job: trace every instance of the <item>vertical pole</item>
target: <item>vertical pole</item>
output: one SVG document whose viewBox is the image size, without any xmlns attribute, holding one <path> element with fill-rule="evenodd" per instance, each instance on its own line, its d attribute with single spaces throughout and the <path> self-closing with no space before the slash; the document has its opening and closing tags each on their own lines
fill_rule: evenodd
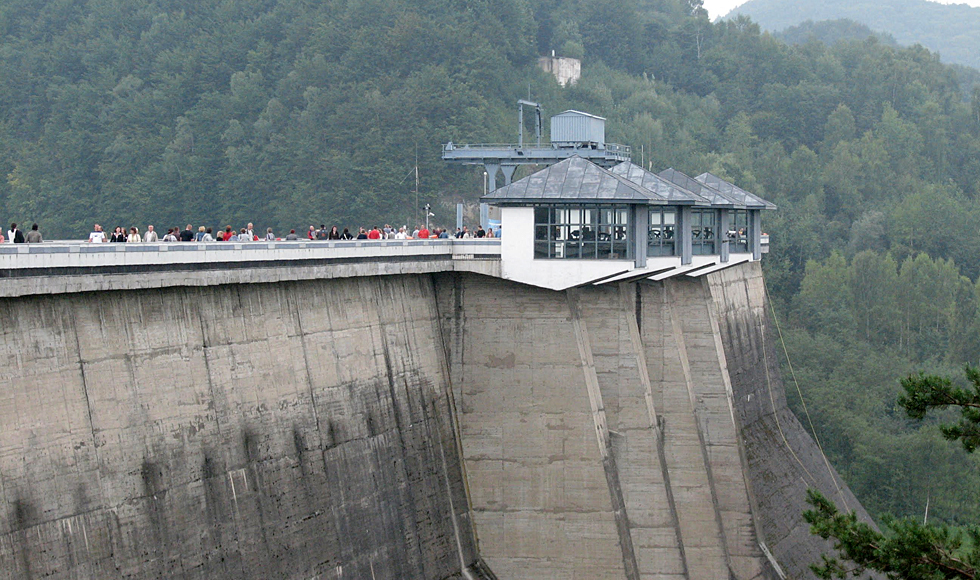
<svg viewBox="0 0 980 580">
<path fill-rule="evenodd" d="M 756 261 L 761 259 L 761 210 L 750 210 L 749 212 L 750 226 L 752 260 Z"/>
<path fill-rule="evenodd" d="M 519 142 L 518 144 L 519 148 L 523 148 L 523 105 L 520 101 L 519 104 Z"/>
<path fill-rule="evenodd" d="M 415 165 L 415 224 L 411 227 L 416 228 L 419 223 L 419 218 L 418 214 L 419 208 L 419 185 L 418 162 L 418 145 L 416 142 Z"/>
<path fill-rule="evenodd" d="M 496 164 L 487 164 L 485 173 L 487 186 L 484 192 L 492 192 L 496 190 L 496 173 L 500 170 L 500 166 Z M 489 211 L 489 207 L 487 203 L 481 201 L 480 206 L 480 225 L 486 226 L 488 223 Z"/>
<path fill-rule="evenodd" d="M 631 213 L 633 244 L 633 250 L 636 268 L 645 268 L 647 264 L 647 242 L 649 227 L 649 208 L 645 205 L 633 205 L 631 208 Z"/>
<path fill-rule="evenodd" d="M 688 265 L 692 263 L 693 248 L 692 247 L 692 241 L 691 220 L 692 210 L 690 206 L 681 206 L 680 211 L 678 215 L 679 219 L 679 239 L 681 254 L 681 265 Z"/>
<path fill-rule="evenodd" d="M 730 250 L 730 238 L 728 233 L 731 228 L 730 221 L 731 210 L 723 209 L 720 212 L 718 231 L 720 242 L 720 262 L 725 263 L 729 262 Z"/>
<path fill-rule="evenodd" d="M 540 106 L 536 106 L 536 128 L 537 146 L 540 147 L 541 145 L 542 132 L 543 128 L 542 118 L 542 114 Z"/>
<path fill-rule="evenodd" d="M 456 207 L 456 224 L 457 230 L 461 230 L 463 223 L 463 203 L 458 203 Z"/>
</svg>

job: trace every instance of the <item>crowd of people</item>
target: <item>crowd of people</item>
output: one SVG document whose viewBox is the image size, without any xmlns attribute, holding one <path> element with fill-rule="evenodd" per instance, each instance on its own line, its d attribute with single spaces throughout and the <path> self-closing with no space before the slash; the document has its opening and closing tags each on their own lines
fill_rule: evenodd
<svg viewBox="0 0 980 580">
<path fill-rule="evenodd" d="M 490 228 L 485 229 L 481 226 L 471 232 L 466 225 L 453 231 L 438 226 L 431 230 L 425 225 L 421 225 L 410 232 L 406 225 L 396 229 L 387 224 L 383 227 L 358 228 L 355 234 L 345 227 L 341 230 L 336 226 L 331 227 L 310 225 L 308 230 L 302 235 L 292 229 L 284 237 L 277 237 L 270 227 L 264 232 L 256 232 L 253 224 L 248 222 L 247 226 L 236 229 L 229 225 L 215 229 L 203 226 L 194 227 L 189 223 L 182 229 L 178 227 L 169 228 L 166 234 L 160 236 L 153 225 L 148 225 L 144 234 L 135 226 L 127 228 L 118 226 L 108 233 L 97 223 L 86 240 L 91 243 L 196 242 L 230 242 L 321 240 L 384 240 L 496 238 L 500 233 Z M 34 224 L 26 234 L 13 222 L 5 238 L 0 231 L 0 242 L 23 243 L 39 243 L 43 241 L 38 224 Z"/>
</svg>

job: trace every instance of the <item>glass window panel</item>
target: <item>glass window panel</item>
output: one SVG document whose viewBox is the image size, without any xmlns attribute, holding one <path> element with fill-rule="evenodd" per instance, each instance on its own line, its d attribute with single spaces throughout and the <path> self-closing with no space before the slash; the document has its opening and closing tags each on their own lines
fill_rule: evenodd
<svg viewBox="0 0 980 580">
<path fill-rule="evenodd" d="M 584 206 L 556 205 L 534 208 L 535 223 L 534 230 L 534 257 L 541 259 L 627 259 L 630 251 L 630 214 L 628 206 Z"/>
<path fill-rule="evenodd" d="M 546 207 L 535 207 L 534 210 L 534 218 L 536 223 L 543 224 L 548 222 L 549 213 L 549 209 Z"/>
<path fill-rule="evenodd" d="M 534 258 L 537 259 L 548 258 L 549 256 L 548 249 L 549 251 L 549 242 L 545 241 L 535 241 L 534 248 Z"/>
</svg>

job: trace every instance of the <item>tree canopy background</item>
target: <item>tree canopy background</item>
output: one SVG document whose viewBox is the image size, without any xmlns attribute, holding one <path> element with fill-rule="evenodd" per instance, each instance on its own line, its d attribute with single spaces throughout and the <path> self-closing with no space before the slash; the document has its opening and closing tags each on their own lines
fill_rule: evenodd
<svg viewBox="0 0 980 580">
<path fill-rule="evenodd" d="M 633 145 L 634 159 L 655 170 L 671 167 L 694 174 L 709 170 L 780 205 L 763 219 L 773 247 L 763 263 L 796 375 L 827 453 L 872 514 L 921 515 L 929 500 L 931 517 L 955 523 L 980 521 L 980 477 L 975 458 L 942 442 L 935 429 L 912 422 L 895 406 L 899 378 L 918 368 L 952 375 L 963 362 L 980 360 L 980 91 L 964 92 L 965 69 L 952 69 L 923 47 L 901 48 L 873 37 L 825 44 L 813 39 L 786 45 L 743 17 L 712 24 L 698 4 L 679 0 L 320 0 L 8 0 L 0 12 L 0 219 L 40 224 L 47 237 L 83 237 L 93 223 L 166 227 L 186 224 L 271 226 L 412 224 L 415 208 L 413 169 L 418 154 L 421 202 L 434 204 L 437 222 L 452 224 L 452 204 L 476 201 L 483 189 L 480 170 L 445 165 L 439 158 L 440 143 L 514 141 L 515 101 L 528 96 L 546 105 L 546 116 L 572 107 L 608 117 L 607 140 Z M 536 57 L 554 50 L 583 57 L 584 76 L 576 86 L 564 89 L 535 66 Z"/>
</svg>

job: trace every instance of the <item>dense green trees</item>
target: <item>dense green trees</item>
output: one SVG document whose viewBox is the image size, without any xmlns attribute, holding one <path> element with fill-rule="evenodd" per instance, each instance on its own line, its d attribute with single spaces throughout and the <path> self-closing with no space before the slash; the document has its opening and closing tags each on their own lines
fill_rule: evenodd
<svg viewBox="0 0 980 580">
<path fill-rule="evenodd" d="M 824 555 L 822 563 L 810 566 L 821 579 L 856 577 L 868 569 L 885 573 L 889 578 L 913 580 L 977 579 L 980 562 L 980 527 L 974 525 L 962 530 L 926 521 L 920 524 L 913 518 L 882 518 L 888 529 L 883 533 L 858 520 L 854 513 L 841 513 L 834 504 L 817 491 L 809 490 L 808 501 L 812 507 L 803 514 L 814 533 L 826 539 L 832 539 L 837 556 Z M 967 452 L 972 453 L 980 446 L 980 371 L 968 365 L 965 370 L 968 386 L 959 386 L 948 378 L 920 373 L 901 380 L 904 393 L 897 401 L 911 419 L 922 421 L 929 411 L 953 408 L 961 413 L 957 422 L 939 425 L 945 439 L 960 442 Z"/>
</svg>

